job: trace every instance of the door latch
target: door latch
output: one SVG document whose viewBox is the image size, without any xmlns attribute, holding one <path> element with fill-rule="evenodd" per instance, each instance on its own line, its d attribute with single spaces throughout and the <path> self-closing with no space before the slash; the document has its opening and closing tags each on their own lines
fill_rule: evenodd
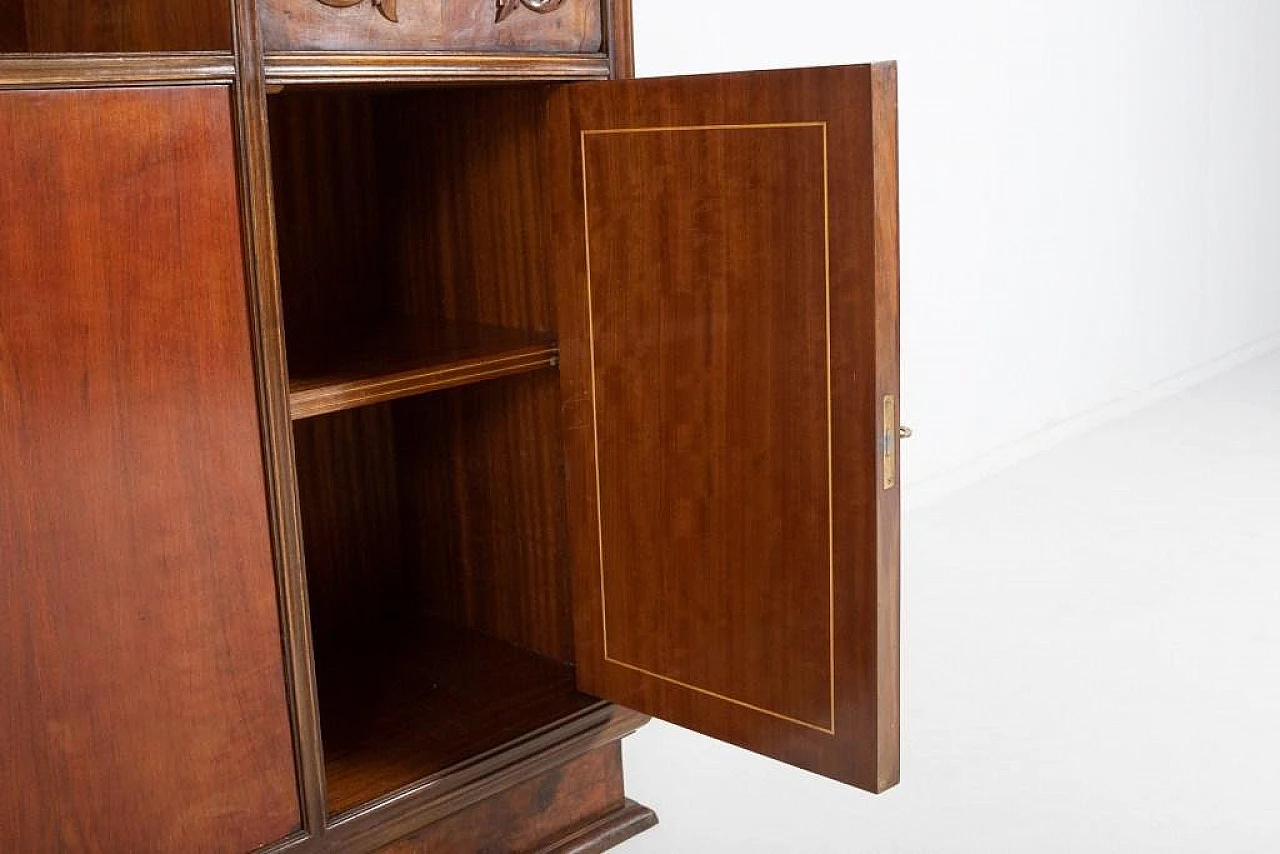
<svg viewBox="0 0 1280 854">
<path fill-rule="evenodd" d="M 886 395 L 883 400 L 881 443 L 883 490 L 894 489 L 898 481 L 898 450 L 900 440 L 910 438 L 913 434 L 912 428 L 905 426 L 900 426 L 897 421 L 896 395 Z"/>
</svg>

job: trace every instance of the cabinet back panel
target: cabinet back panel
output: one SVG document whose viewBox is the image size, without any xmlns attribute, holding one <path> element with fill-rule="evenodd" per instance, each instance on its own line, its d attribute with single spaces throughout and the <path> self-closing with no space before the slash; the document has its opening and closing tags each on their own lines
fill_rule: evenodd
<svg viewBox="0 0 1280 854">
<path fill-rule="evenodd" d="M 271 144 L 283 298 L 290 349 L 303 348 L 371 322 L 410 315 L 424 324 L 478 323 L 528 330 L 554 330 L 554 305 L 550 286 L 542 173 L 545 168 L 541 87 L 514 88 L 499 91 L 432 89 L 377 94 L 365 91 L 311 91 L 280 94 L 270 98 Z"/>
<path fill-rule="evenodd" d="M 520 330 L 552 330 L 554 319 L 542 185 L 544 88 L 514 87 L 498 91 L 438 88 L 376 93 L 362 90 L 291 92 L 271 97 L 272 153 L 287 343 L 295 373 L 319 350 L 331 350 L 373 330 L 419 325 L 425 338 L 444 334 L 461 324 L 484 324 Z M 390 449 L 384 427 L 354 418 L 324 426 L 298 425 L 298 464 L 307 537 L 320 544 L 341 536 L 333 522 L 337 499 L 358 508 L 367 489 L 375 489 L 374 513 L 357 526 L 358 560 L 346 546 L 307 551 L 317 635 L 371 594 L 351 589 L 377 565 L 405 567 L 404 585 L 426 611 L 564 662 L 572 657 L 572 629 L 564 548 L 563 477 L 557 374 L 544 371 L 400 402 L 394 406 L 395 448 Z M 372 457 L 379 477 L 340 486 L 341 454 Z M 323 433 L 359 423 L 373 432 L 366 441 L 353 434 L 317 456 Z M 383 539 L 372 533 L 382 524 L 392 477 L 401 510 Z M 404 548 L 398 561 L 386 555 L 394 542 Z"/>
<path fill-rule="evenodd" d="M 231 0 L 183 0 L 177 3 L 158 0 L 118 0 L 62 0 L 51 2 L 0 0 L 0 50 L 21 52 L 65 52 L 230 51 L 231 45 Z"/>
<path fill-rule="evenodd" d="M 401 465 L 395 454 L 392 414 L 389 406 L 363 408 L 295 423 L 295 454 L 313 632 L 320 655 L 348 640 L 353 632 L 374 631 L 400 611 L 412 608 L 402 560 L 397 475 Z"/>
<path fill-rule="evenodd" d="M 402 158 L 412 154 L 378 145 L 370 97 L 357 92 L 284 94 L 269 99 L 275 206 L 286 339 L 292 355 L 326 347 L 330 339 L 389 315 L 391 297 L 387 282 L 386 250 L 380 225 L 382 207 L 375 191 L 379 157 Z"/>
<path fill-rule="evenodd" d="M 563 662 L 572 660 L 573 641 L 568 579 L 564 549 L 563 472 L 558 442 L 559 416 L 558 374 L 543 371 L 402 402 L 397 423 L 401 452 L 401 489 L 405 517 L 424 521 L 405 533 L 407 546 L 416 557 L 421 595 L 431 612 L 453 623 L 483 632 Z"/>
<path fill-rule="evenodd" d="M 245 294 L 229 91 L 224 87 L 0 93 L 0 210 L 22 212 L 0 220 L 0 627 L 0 851 L 244 851 L 285 836 L 299 820 Z"/>
<path fill-rule="evenodd" d="M 496 90 L 464 89 L 394 94 L 378 102 L 378 137 L 387 151 L 399 154 L 380 168 L 380 203 L 384 209 L 385 248 L 400 312 L 450 322 L 480 323 L 530 330 L 554 330 L 555 314 L 549 264 L 549 241 L 542 179 L 545 168 L 544 88 L 526 86 Z"/>
</svg>

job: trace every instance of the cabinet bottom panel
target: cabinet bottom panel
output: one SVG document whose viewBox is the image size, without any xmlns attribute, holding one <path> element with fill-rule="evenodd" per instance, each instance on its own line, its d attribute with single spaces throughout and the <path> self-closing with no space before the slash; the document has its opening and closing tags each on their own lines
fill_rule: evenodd
<svg viewBox="0 0 1280 854">
<path fill-rule="evenodd" d="M 390 793 L 599 703 L 574 689 L 572 668 L 474 631 L 423 618 L 414 624 L 394 626 L 322 657 L 318 664 L 319 693 L 331 814 L 339 814 Z"/>
</svg>

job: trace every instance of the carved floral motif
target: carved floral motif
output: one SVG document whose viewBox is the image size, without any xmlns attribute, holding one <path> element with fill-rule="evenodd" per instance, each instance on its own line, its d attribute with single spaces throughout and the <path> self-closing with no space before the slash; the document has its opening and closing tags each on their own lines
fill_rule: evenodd
<svg viewBox="0 0 1280 854">
<path fill-rule="evenodd" d="M 496 20 L 500 23 L 510 16 L 518 6 L 522 5 L 531 10 L 543 14 L 555 11 L 563 4 L 564 0 L 497 0 L 497 16 Z"/>
<path fill-rule="evenodd" d="M 398 22 L 397 9 L 397 0 L 372 0 L 373 5 L 381 13 L 383 17 L 392 22 Z M 337 8 L 345 8 L 355 6 L 365 1 L 363 0 L 316 0 L 325 5 Z"/>
<path fill-rule="evenodd" d="M 521 5 L 535 12 L 546 14 L 554 11 L 563 5 L 564 0 L 496 0 L 496 19 L 499 23 L 505 20 Z M 372 4 L 387 20 L 398 23 L 397 8 L 397 0 L 372 0 Z M 325 5 L 336 8 L 347 8 L 361 4 L 365 0 L 316 0 Z"/>
</svg>

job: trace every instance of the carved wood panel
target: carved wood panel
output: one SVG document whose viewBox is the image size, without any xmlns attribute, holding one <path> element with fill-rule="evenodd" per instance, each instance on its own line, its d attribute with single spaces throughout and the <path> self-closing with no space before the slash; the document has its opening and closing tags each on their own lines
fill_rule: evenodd
<svg viewBox="0 0 1280 854">
<path fill-rule="evenodd" d="M 270 52 L 310 50 L 359 51 L 392 50 L 419 51 L 449 50 L 468 51 L 497 51 L 598 52 L 602 44 L 602 20 L 600 0 L 263 0 L 260 4 L 266 49 Z"/>
</svg>

